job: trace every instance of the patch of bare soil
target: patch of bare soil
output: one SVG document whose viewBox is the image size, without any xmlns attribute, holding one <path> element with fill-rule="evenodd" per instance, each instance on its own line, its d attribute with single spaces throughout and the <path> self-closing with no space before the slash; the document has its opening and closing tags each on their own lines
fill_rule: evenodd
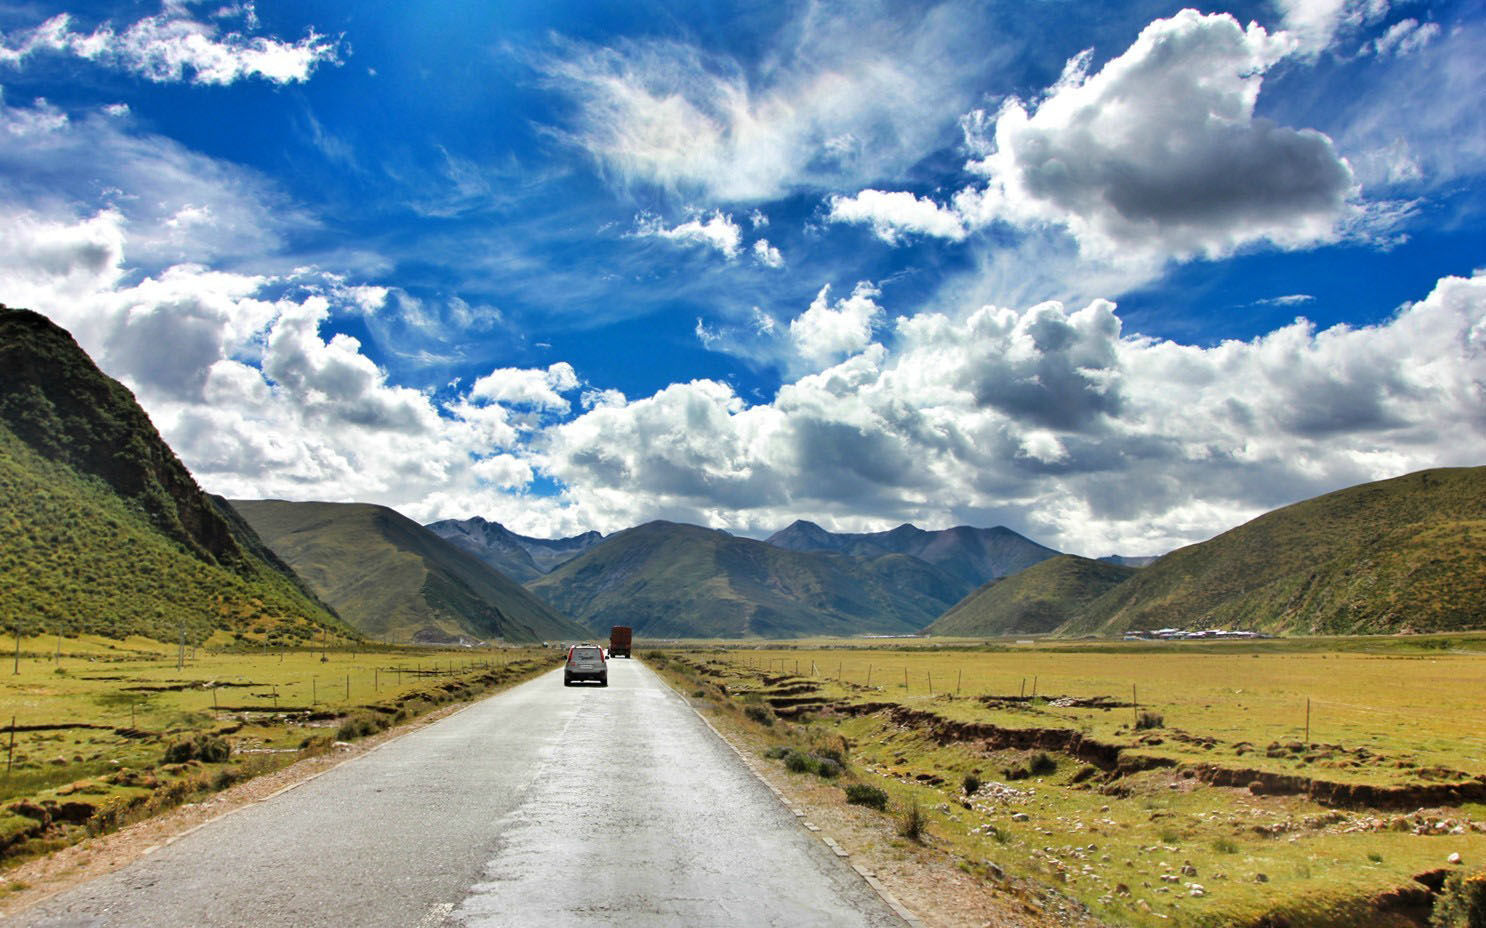
<svg viewBox="0 0 1486 928">
<path fill-rule="evenodd" d="M 119 869 L 207 823 L 302 784 L 351 759 L 363 755 L 387 741 L 448 716 L 472 704 L 468 702 L 441 707 L 407 723 L 353 743 L 337 742 L 329 752 L 304 758 L 284 768 L 232 786 L 199 803 L 188 804 L 105 835 L 90 838 L 42 858 L 28 861 L 0 875 L 0 917 L 10 916 L 71 887 Z"/>
</svg>

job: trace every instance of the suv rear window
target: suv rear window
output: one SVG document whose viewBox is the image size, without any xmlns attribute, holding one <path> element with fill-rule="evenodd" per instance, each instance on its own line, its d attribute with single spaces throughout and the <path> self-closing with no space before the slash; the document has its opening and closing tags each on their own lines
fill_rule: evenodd
<svg viewBox="0 0 1486 928">
<path fill-rule="evenodd" d="M 572 656 L 575 659 L 596 659 L 600 658 L 601 653 L 598 648 L 591 647 L 587 648 L 574 648 Z"/>
</svg>

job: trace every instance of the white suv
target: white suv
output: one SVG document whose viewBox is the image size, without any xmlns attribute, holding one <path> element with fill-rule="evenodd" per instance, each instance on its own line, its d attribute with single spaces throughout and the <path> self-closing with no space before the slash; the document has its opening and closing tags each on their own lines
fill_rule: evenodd
<svg viewBox="0 0 1486 928">
<path fill-rule="evenodd" d="M 598 681 L 601 686 L 607 686 L 608 678 L 605 656 L 600 646 L 584 644 L 573 646 L 569 650 L 564 671 L 564 686 L 571 686 L 577 679 L 593 679 Z"/>
</svg>

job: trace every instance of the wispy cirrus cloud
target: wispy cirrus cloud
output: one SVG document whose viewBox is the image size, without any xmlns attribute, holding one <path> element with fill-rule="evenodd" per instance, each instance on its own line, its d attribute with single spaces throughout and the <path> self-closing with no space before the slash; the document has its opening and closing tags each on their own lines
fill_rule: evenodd
<svg viewBox="0 0 1486 928">
<path fill-rule="evenodd" d="M 556 136 L 591 155 L 612 180 L 624 186 L 647 185 L 717 201 L 761 200 L 799 189 L 894 173 L 937 145 L 943 131 L 974 97 L 968 78 L 1001 51 L 978 46 L 968 27 L 972 4 L 955 1 L 930 5 L 907 20 L 883 4 L 820 2 L 802 8 L 783 29 L 773 54 L 754 68 L 732 56 L 674 40 L 624 40 L 604 46 L 565 40 L 534 63 L 548 83 L 576 105 L 572 117 L 552 130 Z"/>
</svg>

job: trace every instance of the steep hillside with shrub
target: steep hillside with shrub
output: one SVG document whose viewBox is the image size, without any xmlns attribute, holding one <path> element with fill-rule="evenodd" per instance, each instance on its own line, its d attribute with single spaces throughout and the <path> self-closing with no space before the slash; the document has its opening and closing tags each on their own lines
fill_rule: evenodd
<svg viewBox="0 0 1486 928">
<path fill-rule="evenodd" d="M 69 334 L 37 313 L 0 308 L 0 578 L 0 617 L 32 633 L 90 633 L 116 637 L 138 634 L 175 641 L 184 629 L 189 641 L 203 641 L 218 628 L 252 638 L 307 640 L 326 627 L 338 636 L 353 634 L 250 530 L 200 489 L 125 387 L 100 372 Z"/>
</svg>

